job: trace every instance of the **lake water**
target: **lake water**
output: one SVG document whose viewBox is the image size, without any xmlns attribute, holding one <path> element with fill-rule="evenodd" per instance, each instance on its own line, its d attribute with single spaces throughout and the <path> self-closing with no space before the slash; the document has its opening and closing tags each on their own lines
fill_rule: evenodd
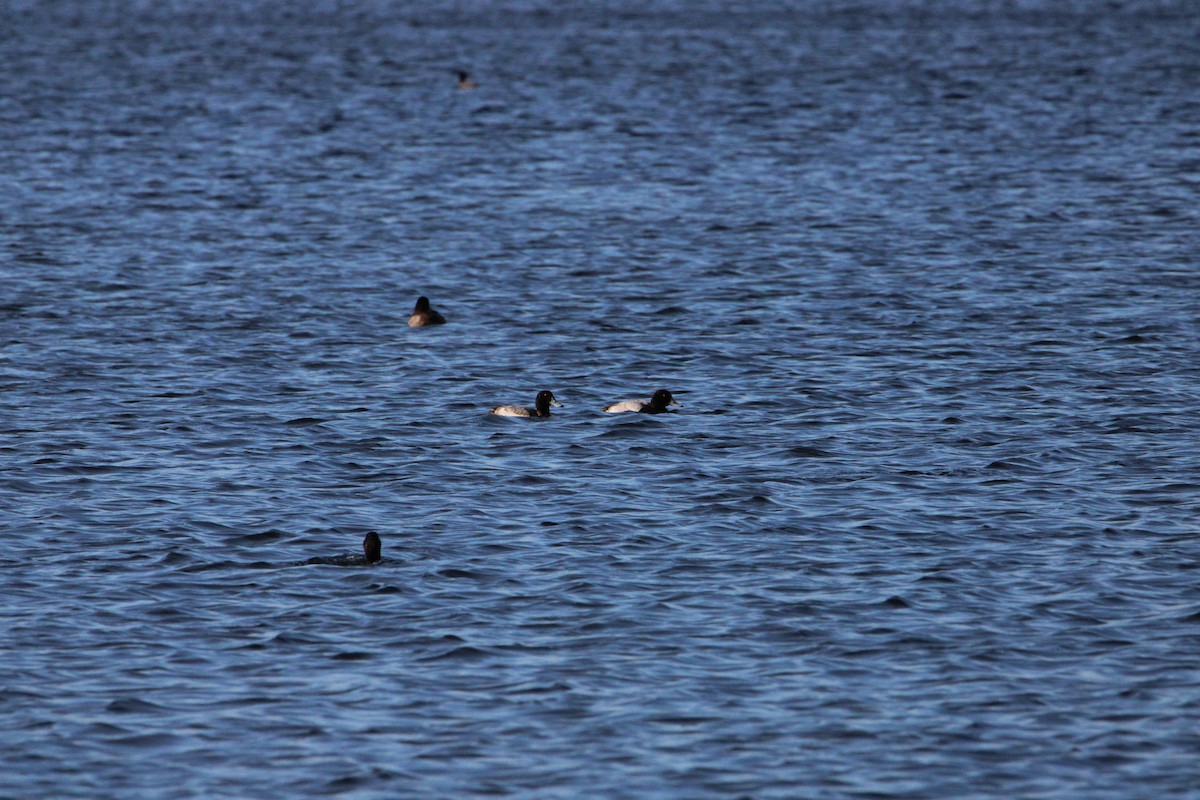
<svg viewBox="0 0 1200 800">
<path fill-rule="evenodd" d="M 1200 797 L 1200 17 L 1193 2 L 753 0 L 733 10 L 712 1 L 351 3 L 11 0 L 0 12 L 0 798 L 22 798 L 1153 798 Z M 601 406 L 668 387 L 685 406 L 670 415 L 603 415 Z M 385 559 L 376 567 L 295 566 L 312 557 L 354 552 L 369 529 L 381 532 Z M 565 404 L 546 421 L 487 417 L 496 403 L 529 403 L 544 388 Z M 410 330 L 405 319 L 423 293 L 450 324 Z M 457 89 L 460 68 L 480 85 Z"/>
</svg>

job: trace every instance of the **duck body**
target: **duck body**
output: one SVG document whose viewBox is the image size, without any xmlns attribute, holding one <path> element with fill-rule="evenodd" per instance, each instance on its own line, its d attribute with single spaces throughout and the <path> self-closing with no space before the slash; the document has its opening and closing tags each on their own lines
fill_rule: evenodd
<svg viewBox="0 0 1200 800">
<path fill-rule="evenodd" d="M 634 412 L 655 414 L 668 412 L 669 407 L 682 407 L 682 404 L 675 400 L 668 390 L 662 389 L 656 391 L 650 399 L 635 399 L 619 401 L 606 406 L 602 411 L 609 413 Z"/>
<path fill-rule="evenodd" d="M 413 311 L 408 321 L 408 326 L 413 327 L 420 327 L 430 325 L 445 324 L 446 321 L 443 315 L 431 307 L 430 302 L 427 297 L 422 296 L 418 298 Z"/>
<path fill-rule="evenodd" d="M 554 397 L 553 393 L 547 390 L 543 390 L 538 393 L 535 399 L 534 408 L 514 405 L 501 405 L 493 408 L 487 413 L 491 415 L 530 418 L 545 418 L 551 415 L 550 410 L 551 406 L 562 407 L 561 403 Z"/>
</svg>

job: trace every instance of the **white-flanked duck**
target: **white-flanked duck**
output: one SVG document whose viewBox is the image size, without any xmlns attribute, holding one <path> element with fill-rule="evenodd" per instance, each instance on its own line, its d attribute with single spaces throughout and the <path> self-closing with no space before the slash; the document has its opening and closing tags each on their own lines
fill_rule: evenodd
<svg viewBox="0 0 1200 800">
<path fill-rule="evenodd" d="M 493 415 L 531 418 L 545 418 L 551 415 L 550 410 L 551 406 L 562 407 L 562 405 L 549 390 L 542 390 L 536 395 L 534 408 L 514 405 L 503 405 L 492 408 L 488 413 Z"/>
<path fill-rule="evenodd" d="M 650 399 L 633 399 L 620 401 L 607 406 L 602 410 L 607 413 L 634 412 L 655 414 L 667 412 L 669 407 L 682 407 L 682 404 L 675 400 L 669 390 L 659 388 Z"/>
</svg>

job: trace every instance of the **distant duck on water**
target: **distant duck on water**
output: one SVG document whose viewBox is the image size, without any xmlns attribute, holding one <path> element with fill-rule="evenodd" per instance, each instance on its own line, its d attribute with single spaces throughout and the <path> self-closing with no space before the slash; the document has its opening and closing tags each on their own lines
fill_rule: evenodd
<svg viewBox="0 0 1200 800">
<path fill-rule="evenodd" d="M 470 78 L 468 73 L 464 71 L 458 71 L 458 83 L 457 85 L 459 89 L 473 89 L 478 87 L 478 83 Z"/>
<path fill-rule="evenodd" d="M 635 399 L 620 401 L 606 406 L 603 411 L 609 413 L 634 412 L 655 414 L 667 412 L 669 407 L 682 407 L 682 404 L 675 400 L 670 392 L 665 389 L 658 389 L 650 399 Z"/>
<path fill-rule="evenodd" d="M 446 321 L 443 315 L 431 307 L 429 299 L 425 295 L 418 298 L 413 311 L 408 321 L 408 326 L 413 327 L 418 327 L 431 325 L 444 324 Z"/>
<path fill-rule="evenodd" d="M 363 541 L 363 555 L 346 555 L 334 557 L 316 557 L 303 562 L 303 565 L 361 566 L 375 564 L 381 561 L 381 539 L 374 530 L 366 534 Z"/>
<path fill-rule="evenodd" d="M 488 413 L 492 415 L 531 418 L 545 418 L 551 415 L 550 410 L 551 406 L 562 407 L 561 403 L 554 397 L 553 393 L 547 390 L 543 390 L 536 395 L 534 408 L 514 405 L 503 405 L 492 408 Z"/>
</svg>

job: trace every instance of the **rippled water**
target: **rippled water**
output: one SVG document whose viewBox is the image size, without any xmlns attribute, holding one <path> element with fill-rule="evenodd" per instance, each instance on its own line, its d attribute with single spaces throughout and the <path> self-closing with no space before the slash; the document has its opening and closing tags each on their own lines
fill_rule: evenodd
<svg viewBox="0 0 1200 800">
<path fill-rule="evenodd" d="M 0 730 L 1 797 L 730 798 L 1194 797 L 1200 782 L 1200 542 L 1197 537 L 1200 276 L 1200 18 L 1190 2 L 753 2 L 732 13 L 714 2 L 348 4 L 65 2 L 8 2 L 0 12 Z M 685 405 L 672 415 L 602 415 L 601 406 L 665 386 Z M 353 550 L 372 528 L 383 534 L 385 561 L 371 569 L 296 564 Z M 541 422 L 486 417 L 495 403 L 531 403 L 550 388 L 566 406 Z M 419 293 L 451 320 L 437 329 L 404 326 Z M 456 90 L 456 70 L 469 69 L 480 88 Z"/>
</svg>

